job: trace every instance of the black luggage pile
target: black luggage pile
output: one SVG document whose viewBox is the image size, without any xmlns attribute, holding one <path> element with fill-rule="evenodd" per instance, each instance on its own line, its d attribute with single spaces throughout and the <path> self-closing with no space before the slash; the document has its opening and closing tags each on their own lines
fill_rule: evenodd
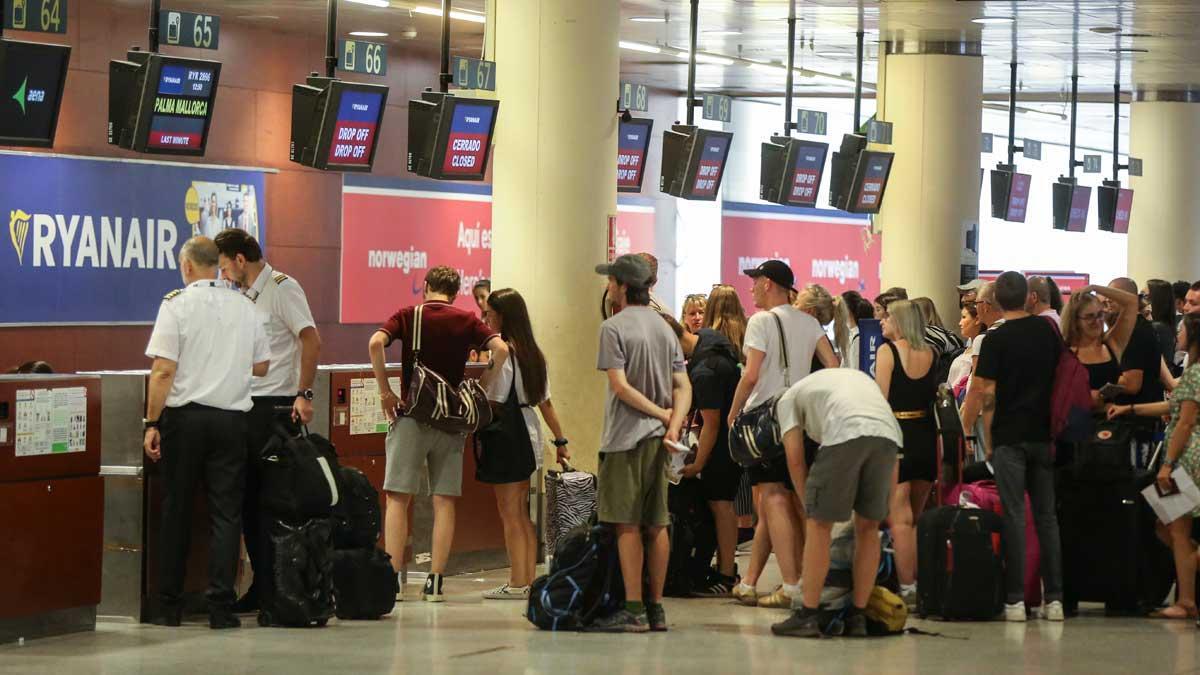
<svg viewBox="0 0 1200 675">
<path fill-rule="evenodd" d="M 535 580 L 531 586 L 526 618 L 540 629 L 554 631 L 573 631 L 586 629 L 593 621 L 610 615 L 623 607 L 625 596 L 615 534 L 611 527 L 593 522 L 579 527 L 559 537 L 549 573 Z"/>
<path fill-rule="evenodd" d="M 918 519 L 918 614 L 923 618 L 933 615 L 946 620 L 992 620 L 1003 611 L 1005 595 L 1003 519 L 988 510 L 944 506 L 924 512 Z"/>
<path fill-rule="evenodd" d="M 396 573 L 392 567 L 390 555 L 376 547 L 381 531 L 381 516 L 378 493 L 361 471 L 352 467 L 341 467 L 339 474 L 342 491 L 341 498 L 334 510 L 332 569 L 336 616 L 340 619 L 377 620 L 393 611 L 399 587 Z"/>
<path fill-rule="evenodd" d="M 261 608 L 258 618 L 259 625 L 297 627 L 324 626 L 333 613 L 333 568 L 331 556 L 332 510 L 340 500 L 337 456 L 332 444 L 323 437 L 292 428 L 281 422 L 258 458 L 262 477 L 261 504 L 264 531 L 268 533 L 266 553 L 272 562 L 273 578 L 258 580 Z"/>
</svg>

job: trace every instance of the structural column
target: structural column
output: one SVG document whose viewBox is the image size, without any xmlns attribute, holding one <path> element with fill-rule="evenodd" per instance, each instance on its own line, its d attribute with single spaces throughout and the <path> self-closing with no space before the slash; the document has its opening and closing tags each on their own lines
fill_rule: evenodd
<svg viewBox="0 0 1200 675">
<path fill-rule="evenodd" d="M 1200 90 L 1137 91 L 1130 115 L 1130 156 L 1143 159 L 1143 176 L 1129 178 L 1134 195 L 1128 238 L 1128 274 L 1140 284 L 1151 278 L 1194 281 L 1200 277 L 1200 191 L 1195 183 L 1200 171 L 1200 155 L 1196 152 L 1200 139 Z"/>
<path fill-rule="evenodd" d="M 601 297 L 604 281 L 592 269 L 606 260 L 608 217 L 616 215 L 616 107 L 619 73 L 618 36 L 619 6 L 617 0 L 505 0 L 493 3 L 488 22 L 497 66 L 500 107 L 493 162 L 493 288 L 515 287 L 527 300 L 535 333 L 549 364 L 551 391 L 578 466 L 594 470 L 603 417 L 606 381 L 596 369 Z"/>
<path fill-rule="evenodd" d="M 911 296 L 927 296 L 934 300 L 943 318 L 950 322 L 959 314 L 955 286 L 960 283 L 961 266 L 978 264 L 964 253 L 968 230 L 975 230 L 970 243 L 977 241 L 979 213 L 981 118 L 983 63 L 978 42 L 892 42 L 880 46 L 887 58 L 879 91 L 878 118 L 894 124 L 894 145 L 877 149 L 894 151 L 895 158 L 877 225 L 882 231 L 882 287 L 903 286 Z"/>
</svg>

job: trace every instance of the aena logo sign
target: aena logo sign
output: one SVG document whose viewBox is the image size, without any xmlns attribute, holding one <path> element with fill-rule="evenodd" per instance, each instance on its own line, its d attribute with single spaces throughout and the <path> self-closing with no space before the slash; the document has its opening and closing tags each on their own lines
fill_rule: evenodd
<svg viewBox="0 0 1200 675">
<path fill-rule="evenodd" d="M 40 103 L 45 101 L 45 91 L 41 89 L 29 89 L 27 86 L 28 78 L 24 78 L 21 85 L 11 98 L 18 103 L 21 109 L 23 115 L 27 113 L 27 103 Z"/>
</svg>

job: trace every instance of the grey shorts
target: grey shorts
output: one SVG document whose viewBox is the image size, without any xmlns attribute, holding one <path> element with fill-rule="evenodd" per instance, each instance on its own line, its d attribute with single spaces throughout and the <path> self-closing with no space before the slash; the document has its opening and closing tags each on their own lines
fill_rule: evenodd
<svg viewBox="0 0 1200 675">
<path fill-rule="evenodd" d="M 861 437 L 833 446 L 822 446 L 810 470 L 805 486 L 805 508 L 809 516 L 819 521 L 838 522 L 849 519 L 852 511 L 867 520 L 881 521 L 887 518 L 890 493 L 897 459 L 898 447 L 892 440 L 879 437 Z"/>
<path fill-rule="evenodd" d="M 418 494 L 425 482 L 427 464 L 429 492 L 434 495 L 451 496 L 460 496 L 462 487 L 463 453 L 465 445 L 465 436 L 441 431 L 406 417 L 400 417 L 386 435 L 386 467 L 383 489 L 388 492 L 411 494 Z"/>
</svg>

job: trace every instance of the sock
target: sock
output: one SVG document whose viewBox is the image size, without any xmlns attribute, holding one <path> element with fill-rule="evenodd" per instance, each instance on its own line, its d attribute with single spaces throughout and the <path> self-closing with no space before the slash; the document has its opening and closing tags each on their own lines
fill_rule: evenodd
<svg viewBox="0 0 1200 675">
<path fill-rule="evenodd" d="M 738 584 L 738 588 L 741 592 L 746 593 L 756 592 L 756 587 L 748 585 L 743 582 L 739 581 Z"/>
<path fill-rule="evenodd" d="M 625 606 L 626 610 L 635 615 L 639 615 L 645 612 L 645 606 L 643 602 L 639 601 L 626 601 Z"/>
<path fill-rule="evenodd" d="M 796 599 L 801 597 L 801 585 L 798 583 L 793 585 L 791 584 L 783 583 L 782 588 L 784 593 L 791 598 Z"/>
<path fill-rule="evenodd" d="M 915 582 L 910 584 L 900 584 L 901 594 L 905 594 L 911 592 L 915 592 L 917 585 Z"/>
</svg>

